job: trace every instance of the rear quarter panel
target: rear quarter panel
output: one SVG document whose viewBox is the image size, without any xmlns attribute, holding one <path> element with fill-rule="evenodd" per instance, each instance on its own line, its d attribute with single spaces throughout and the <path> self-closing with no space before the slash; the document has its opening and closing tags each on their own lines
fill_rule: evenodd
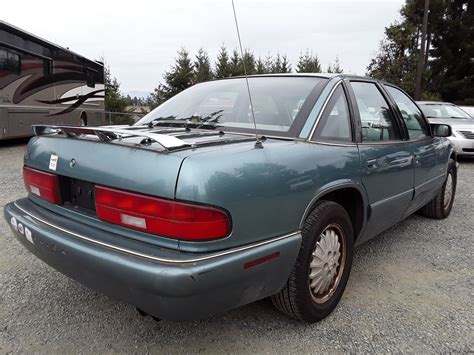
<svg viewBox="0 0 474 355">
<path fill-rule="evenodd" d="M 360 185 L 360 165 L 357 147 L 329 146 L 296 141 L 274 141 L 265 141 L 263 149 L 254 148 L 253 144 L 208 152 L 187 157 L 182 164 L 177 185 L 176 196 L 177 200 L 188 200 L 223 207 L 232 215 L 232 234 L 223 240 L 197 243 L 189 242 L 180 242 L 179 249 L 189 251 L 205 251 L 242 245 L 286 234 L 300 229 L 302 219 L 316 196 L 320 195 L 323 191 L 339 184 L 349 184 Z"/>
</svg>

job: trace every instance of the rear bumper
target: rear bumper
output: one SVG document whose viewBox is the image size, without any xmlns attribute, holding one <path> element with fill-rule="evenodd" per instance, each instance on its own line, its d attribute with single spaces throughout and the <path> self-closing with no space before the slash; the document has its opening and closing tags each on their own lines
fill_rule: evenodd
<svg viewBox="0 0 474 355">
<path fill-rule="evenodd" d="M 48 264 L 64 274 L 102 293 L 137 306 L 146 312 L 162 319 L 177 320 L 197 319 L 221 312 L 267 297 L 278 292 L 285 284 L 298 253 L 302 236 L 297 232 L 252 245 L 210 254 L 194 254 L 165 249 L 134 241 L 88 226 L 71 221 L 31 202 L 27 198 L 5 205 L 4 214 L 15 236 L 29 251 Z M 279 254 L 274 258 L 250 268 L 244 268 L 245 264 L 263 257 Z"/>
</svg>

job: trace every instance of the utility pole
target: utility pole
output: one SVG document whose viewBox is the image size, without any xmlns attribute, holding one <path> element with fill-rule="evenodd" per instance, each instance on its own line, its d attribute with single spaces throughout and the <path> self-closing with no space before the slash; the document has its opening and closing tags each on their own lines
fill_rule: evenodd
<svg viewBox="0 0 474 355">
<path fill-rule="evenodd" d="M 427 32 L 428 18 L 429 6 L 430 0 L 425 0 L 424 7 L 423 21 L 422 26 L 420 47 L 418 55 L 417 71 L 416 72 L 415 91 L 414 96 L 415 100 L 420 100 L 422 77 L 424 71 L 425 47 L 428 52 L 428 48 L 426 48 L 426 36 Z"/>
</svg>

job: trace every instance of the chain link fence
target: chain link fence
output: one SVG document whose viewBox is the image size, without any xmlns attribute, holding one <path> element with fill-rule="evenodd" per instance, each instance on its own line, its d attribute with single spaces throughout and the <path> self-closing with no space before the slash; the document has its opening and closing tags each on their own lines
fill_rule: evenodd
<svg viewBox="0 0 474 355">
<path fill-rule="evenodd" d="M 143 117 L 146 113 L 124 112 L 105 112 L 106 116 L 106 119 L 109 125 L 128 125 L 132 124 L 136 122 Z"/>
</svg>

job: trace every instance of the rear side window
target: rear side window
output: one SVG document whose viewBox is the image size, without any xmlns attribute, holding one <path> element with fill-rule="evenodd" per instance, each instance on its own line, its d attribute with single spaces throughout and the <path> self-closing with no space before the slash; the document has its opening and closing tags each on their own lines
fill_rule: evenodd
<svg viewBox="0 0 474 355">
<path fill-rule="evenodd" d="M 420 139 L 428 136 L 427 128 L 424 120 L 422 116 L 421 112 L 409 97 L 400 90 L 396 88 L 389 86 L 385 86 L 385 87 L 394 100 L 399 110 L 407 128 L 408 129 L 409 137 L 412 140 Z"/>
<path fill-rule="evenodd" d="M 334 141 L 351 141 L 352 139 L 350 117 L 347 101 L 343 88 L 340 85 L 334 92 L 325 109 L 318 124 L 317 128 L 313 137 L 313 139 L 318 139 Z"/>
<path fill-rule="evenodd" d="M 5 71 L 13 73 L 20 74 L 21 70 L 20 58 L 19 55 L 12 52 L 6 50 L 0 49 L 0 71 Z"/>
<path fill-rule="evenodd" d="M 400 137 L 396 126 L 394 117 L 387 102 L 375 84 L 366 82 L 352 82 L 351 85 L 354 92 L 360 116 L 362 127 L 362 142 L 374 142 L 400 140 Z"/>
</svg>

